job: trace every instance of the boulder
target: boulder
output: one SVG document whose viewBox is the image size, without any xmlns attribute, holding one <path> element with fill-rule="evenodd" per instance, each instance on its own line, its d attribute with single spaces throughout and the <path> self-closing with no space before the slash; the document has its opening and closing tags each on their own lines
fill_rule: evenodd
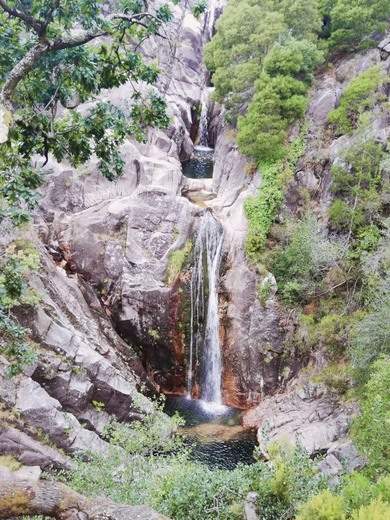
<svg viewBox="0 0 390 520">
<path fill-rule="evenodd" d="M 390 38 L 388 35 L 386 38 L 381 41 L 378 45 L 378 47 L 380 51 L 381 59 L 385 61 L 390 55 Z"/>
<path fill-rule="evenodd" d="M 288 389 L 286 393 L 265 398 L 258 407 L 247 412 L 244 418 L 245 427 L 258 428 L 258 439 L 262 453 L 267 457 L 267 444 L 271 442 L 278 442 L 289 445 L 300 444 L 311 455 L 325 453 L 339 441 L 346 438 L 351 420 L 357 413 L 357 405 L 353 403 L 342 404 L 337 397 L 329 393 L 323 385 L 316 384 L 303 380 L 295 380 L 288 385 Z"/>
</svg>

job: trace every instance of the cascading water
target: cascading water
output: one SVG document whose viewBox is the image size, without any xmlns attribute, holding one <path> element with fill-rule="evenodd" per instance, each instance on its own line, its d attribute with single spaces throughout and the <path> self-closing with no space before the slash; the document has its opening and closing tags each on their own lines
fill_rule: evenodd
<svg viewBox="0 0 390 520">
<path fill-rule="evenodd" d="M 194 267 L 191 280 L 191 332 L 187 388 L 188 396 L 192 396 L 195 378 L 195 373 L 200 372 L 200 397 L 203 401 L 216 404 L 222 404 L 221 383 L 222 366 L 219 337 L 218 282 L 224 235 L 222 227 L 208 210 L 201 218 L 196 235 L 194 249 Z"/>
<path fill-rule="evenodd" d="M 208 131 L 208 112 L 210 91 L 211 89 L 205 89 L 202 91 L 201 102 L 201 112 L 199 122 L 197 145 L 194 148 L 192 158 L 183 164 L 183 173 L 186 177 L 201 179 L 212 178 L 213 170 L 213 161 L 214 149 L 210 147 Z"/>
<path fill-rule="evenodd" d="M 253 464 L 252 452 L 257 443 L 255 433 L 241 427 L 241 414 L 240 410 L 223 405 L 221 388 L 222 368 L 219 333 L 218 283 L 224 237 L 223 227 L 214 217 L 211 211 L 205 211 L 200 218 L 194 240 L 194 263 L 190 283 L 191 327 L 187 369 L 187 397 L 169 396 L 166 402 L 166 410 L 170 415 L 179 412 L 186 422 L 184 429 L 186 437 L 192 448 L 192 458 L 212 467 L 232 469 L 239 463 Z M 198 144 L 194 149 L 193 157 L 183 165 L 183 174 L 190 178 L 203 179 L 212 179 L 214 150 L 209 147 L 207 113 L 209 89 L 204 89 L 202 96 L 202 110 L 199 123 Z M 204 207 L 203 201 L 208 199 L 196 199 L 192 201 Z"/>
<path fill-rule="evenodd" d="M 200 118 L 199 123 L 199 145 L 200 147 L 209 148 L 208 135 L 208 108 L 207 104 L 203 102 L 202 105 Z"/>
</svg>

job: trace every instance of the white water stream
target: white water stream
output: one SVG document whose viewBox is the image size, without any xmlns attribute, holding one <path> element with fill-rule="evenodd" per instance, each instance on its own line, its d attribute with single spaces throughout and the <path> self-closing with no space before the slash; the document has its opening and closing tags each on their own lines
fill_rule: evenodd
<svg viewBox="0 0 390 520">
<path fill-rule="evenodd" d="M 221 383 L 222 365 L 219 336 L 219 322 L 218 289 L 219 274 L 223 241 L 224 237 L 222 227 L 208 210 L 200 219 L 195 239 L 194 250 L 194 267 L 191 280 L 191 332 L 188 377 L 187 388 L 188 396 L 191 397 L 194 383 L 194 373 L 200 369 L 200 397 L 203 401 L 218 405 L 222 405 Z"/>
</svg>

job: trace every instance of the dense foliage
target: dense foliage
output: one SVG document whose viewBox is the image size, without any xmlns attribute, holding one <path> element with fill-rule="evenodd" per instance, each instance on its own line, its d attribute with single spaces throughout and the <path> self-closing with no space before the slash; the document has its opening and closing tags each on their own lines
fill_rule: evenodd
<svg viewBox="0 0 390 520">
<path fill-rule="evenodd" d="M 262 179 L 262 183 L 257 196 L 246 199 L 245 204 L 245 210 L 249 225 L 249 232 L 247 237 L 246 246 L 247 256 L 250 261 L 255 262 L 264 249 L 268 234 L 281 206 L 283 199 L 283 190 L 286 183 L 293 175 L 293 170 L 297 161 L 303 154 L 305 150 L 305 146 L 304 141 L 306 130 L 302 129 L 301 136 L 290 145 L 286 153 L 286 157 L 276 162 L 260 162 L 260 168 Z"/>
<path fill-rule="evenodd" d="M 374 95 L 383 81 L 379 67 L 375 66 L 364 72 L 350 82 L 343 93 L 339 106 L 329 114 L 328 120 L 335 125 L 337 131 L 341 134 L 350 133 L 358 127 L 359 119 L 363 113 L 375 104 L 375 99 Z"/>
<path fill-rule="evenodd" d="M 313 71 L 323 58 L 322 54 L 312 42 L 305 40 L 301 41 L 290 38 L 283 45 L 276 42 L 264 60 L 263 71 L 259 78 L 255 83 L 255 92 L 246 114 L 238 119 L 238 129 L 237 142 L 241 150 L 247 155 L 258 158 L 262 161 L 273 162 L 281 158 L 287 153 L 284 143 L 287 129 L 294 121 L 303 117 L 307 107 L 306 91 L 312 77 Z"/>
<path fill-rule="evenodd" d="M 210 468 L 191 460 L 188 448 L 184 448 L 180 435 L 168 440 L 169 427 L 175 427 L 177 420 L 167 421 L 157 408 L 144 421 L 129 426 L 114 424 L 107 432 L 107 437 L 111 440 L 112 450 L 109 458 L 94 457 L 88 462 L 80 460 L 72 473 L 63 475 L 67 482 L 77 490 L 90 496 L 99 496 L 103 493 L 115 501 L 130 504 L 147 504 L 164 514 L 176 520 L 197 520 L 205 518 L 225 520 L 243 519 L 243 505 L 248 492 L 256 490 L 259 494 L 259 509 L 262 518 L 270 520 L 293 519 L 298 506 L 308 498 L 324 488 L 326 482 L 318 473 L 313 462 L 302 449 L 290 450 L 269 446 L 271 463 L 260 461 L 248 466 L 240 465 L 233 471 Z M 123 449 L 118 451 L 118 445 Z"/>
<path fill-rule="evenodd" d="M 324 219 L 318 220 L 316 213 L 317 203 L 311 194 L 295 186 L 299 202 L 299 212 L 294 216 L 282 207 L 291 185 L 295 164 L 305 151 L 305 133 L 301 131 L 300 139 L 287 145 L 289 129 L 303 118 L 307 106 L 306 93 L 315 72 L 326 56 L 331 71 L 333 57 L 337 59 L 342 52 L 363 49 L 376 45 L 372 39 L 387 28 L 390 0 L 359 0 L 353 3 L 342 0 L 320 0 L 301 4 L 304 15 L 289 17 L 292 9 L 299 13 L 298 3 L 290 1 L 233 0 L 218 21 L 216 36 L 206 48 L 205 59 L 212 73 L 216 99 L 224 104 L 228 121 L 238 126 L 237 141 L 242 152 L 256 160 L 262 180 L 258 195 L 247 199 L 245 208 L 249 226 L 247 257 L 261 273 L 269 270 L 276 276 L 279 300 L 289 317 L 295 316 L 285 340 L 285 349 L 306 360 L 311 352 L 321 351 L 328 364 L 314 379 L 323 383 L 335 394 L 351 395 L 351 387 L 361 402 L 362 412 L 352 428 L 353 438 L 369 464 L 363 474 L 356 473 L 344 479 L 336 491 L 323 491 L 300 507 L 297 518 L 302 520 L 316 518 L 327 520 L 386 518 L 390 515 L 388 484 L 389 465 L 388 436 L 390 411 L 389 374 L 389 276 L 390 241 L 388 213 L 390 182 L 388 173 L 389 150 L 375 130 L 373 112 L 378 118 L 388 113 L 388 83 L 379 66 L 367 69 L 347 84 L 336 109 L 330 112 L 327 127 L 317 143 L 319 158 L 313 157 L 308 169 L 320 166 L 322 139 L 326 150 L 330 139 L 348 135 L 330 168 L 330 192 L 332 199 Z M 259 285 L 260 305 L 267 305 L 267 285 Z"/>
</svg>

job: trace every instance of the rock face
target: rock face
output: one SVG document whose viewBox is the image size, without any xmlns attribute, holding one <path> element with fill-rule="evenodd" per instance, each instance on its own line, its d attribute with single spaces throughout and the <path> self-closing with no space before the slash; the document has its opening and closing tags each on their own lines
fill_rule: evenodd
<svg viewBox="0 0 390 520">
<path fill-rule="evenodd" d="M 246 197 L 257 194 L 262 177 L 237 149 L 232 131 L 224 123 L 220 107 L 209 105 L 209 133 L 215 149 L 214 179 L 190 180 L 183 177 L 180 163 L 191 156 L 197 135 L 202 94 L 208 79 L 201 60 L 201 45 L 212 35 L 214 22 L 223 8 L 224 1 L 213 2 L 207 17 L 199 24 L 188 12 L 177 7 L 175 21 L 170 30 L 177 44 L 172 48 L 164 42 L 149 41 L 144 53 L 158 57 L 163 71 L 158 89 L 166 95 L 172 123 L 166 132 L 151 128 L 146 145 L 127 140 L 121 151 L 126 164 L 124 176 L 111 183 L 101 176 L 94 161 L 76 170 L 50 161 L 40 207 L 35 217 L 36 229 L 43 244 L 41 270 L 31 282 L 43 299 L 29 314 L 20 309 L 19 320 L 31 328 L 32 338 L 40 350 L 40 362 L 14 383 L 12 389 L 0 388 L 0 402 L 15 409 L 35 430 L 26 430 L 15 420 L 0 430 L 0 446 L 26 462 L 43 466 L 45 449 L 35 432 L 43 429 L 55 444 L 70 453 L 92 447 L 101 454 L 108 448 L 100 436 L 114 414 L 120 421 L 150 411 L 150 403 L 137 392 L 140 387 L 178 394 L 185 394 L 189 312 L 188 287 L 191 274 L 190 258 L 181 258 L 181 275 L 166 278 L 178 254 L 193 237 L 201 211 L 208 206 L 225 229 L 223 267 L 220 274 L 220 339 L 223 361 L 222 387 L 224 403 L 243 408 L 257 407 L 247 417 L 247 426 L 260 428 L 267 423 L 272 439 L 288 436 L 292 442 L 301 442 L 310 453 L 324 452 L 347 433 L 348 420 L 356 409 L 340 405 L 335 397 L 312 385 L 284 387 L 295 372 L 295 359 L 285 359 L 277 297 L 277 282 L 270 272 L 260 275 L 256 266 L 249 266 L 244 253 L 248 225 L 243 207 Z M 350 138 L 327 139 L 323 124 L 350 79 L 380 61 L 378 51 L 370 51 L 342 61 L 315 85 L 307 116 L 309 127 L 306 155 L 300 160 L 285 203 L 292 215 L 300 212 L 300 188 L 306 189 L 317 203 L 319 215 L 325 215 L 330 201 L 330 167 Z M 125 107 L 132 89 L 129 84 L 101 95 L 106 100 Z M 376 138 L 385 142 L 390 133 L 383 115 L 377 115 L 373 130 Z M 55 449 L 46 451 L 49 466 L 66 467 L 70 462 Z M 270 288 L 264 302 L 259 300 L 257 290 L 266 283 Z M 388 47 L 387 39 L 380 46 L 383 61 Z M 388 70 L 389 62 L 382 62 L 383 70 Z"/>
<path fill-rule="evenodd" d="M 190 158 L 197 130 L 201 92 L 205 82 L 205 72 L 201 57 L 201 50 L 207 25 L 212 21 L 197 22 L 187 9 L 176 7 L 175 22 L 168 28 L 175 45 L 162 41 L 151 40 L 144 48 L 145 54 L 159 59 L 162 72 L 158 88 L 166 97 L 172 123 L 166 133 L 155 129 L 150 129 L 147 144 L 127 142 L 122 146 L 122 155 L 126 163 L 124 176 L 111 184 L 102 178 L 93 162 L 76 171 L 54 163 L 50 163 L 51 172 L 43 189 L 43 197 L 38 218 L 40 222 L 42 239 L 72 273 L 77 273 L 97 291 L 105 311 L 111 318 L 121 336 L 139 352 L 142 345 L 142 360 L 148 376 L 165 392 L 185 393 L 185 338 L 178 325 L 185 318 L 180 314 L 181 300 L 178 283 L 166 283 L 172 253 L 183 248 L 193 235 L 200 208 L 180 195 L 187 185 L 181 171 L 181 161 Z M 132 88 L 130 84 L 103 94 L 104 99 L 119 105 L 126 105 Z"/>
<path fill-rule="evenodd" d="M 386 38 L 379 43 L 378 47 L 381 53 L 381 59 L 383 60 L 387 60 L 387 59 L 390 55 L 390 36 L 387 36 Z"/>
<path fill-rule="evenodd" d="M 221 133 L 216 144 L 213 189 L 218 196 L 205 204 L 211 207 L 224 226 L 225 232 L 225 265 L 221 279 L 221 340 L 224 370 L 223 375 L 223 390 L 225 403 L 245 409 L 258 404 L 263 395 L 275 390 L 278 384 L 280 369 L 282 348 L 279 327 L 277 305 L 273 297 L 276 291 L 270 293 L 270 297 L 262 306 L 257 295 L 258 277 L 255 271 L 248 266 L 245 255 L 245 243 L 248 226 L 244 211 L 244 201 L 247 196 L 256 195 L 260 180 L 253 177 L 250 162 L 240 154 L 229 129 L 225 128 Z"/>
<path fill-rule="evenodd" d="M 10 379 L 6 374 L 7 362 L 2 358 L 0 378 L 0 405 L 4 410 L 6 420 L 1 424 L 0 445 L 3 451 L 13 453 L 21 462 L 44 467 L 69 467 L 69 461 L 52 447 L 42 446 L 42 438 L 69 453 L 87 451 L 91 449 L 99 453 L 107 453 L 108 445 L 98 436 L 112 420 L 111 413 L 121 420 L 129 420 L 133 413 L 149 413 L 152 404 L 136 390 L 142 385 L 154 389 L 139 360 L 133 350 L 117 335 L 92 289 L 77 275 L 68 277 L 64 269 L 57 266 L 37 241 L 34 246 L 41 249 L 41 270 L 30 279 L 30 286 L 36 289 L 40 301 L 33 309 L 25 308 L 16 311 L 20 322 L 31 330 L 31 340 L 39 355 L 39 362 L 25 370 L 25 375 Z M 1 236 L 1 248 L 17 240 L 31 244 L 33 236 L 30 231 L 15 237 L 14 232 L 7 234 L 3 228 Z"/>
<path fill-rule="evenodd" d="M 258 429 L 258 439 L 261 449 L 266 457 L 266 445 L 270 442 L 280 442 L 291 446 L 299 443 L 311 455 L 325 452 L 331 449 L 336 441 L 347 436 L 349 421 L 357 412 L 356 404 L 340 404 L 338 398 L 329 394 L 323 386 L 301 381 L 299 385 L 296 381 L 285 393 L 265 398 L 258 407 L 245 414 L 244 423 L 246 427 Z"/>
</svg>

